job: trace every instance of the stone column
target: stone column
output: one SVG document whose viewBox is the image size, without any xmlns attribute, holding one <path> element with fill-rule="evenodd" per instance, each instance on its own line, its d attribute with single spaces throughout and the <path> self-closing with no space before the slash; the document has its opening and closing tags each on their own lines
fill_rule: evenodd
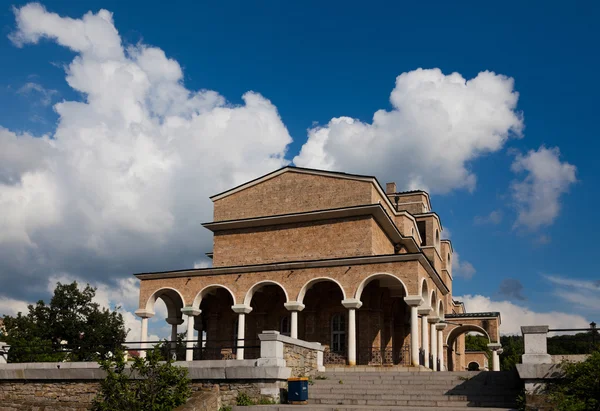
<svg viewBox="0 0 600 411">
<path fill-rule="evenodd" d="M 250 313 L 253 308 L 244 304 L 238 304 L 231 307 L 233 311 L 238 314 L 238 340 L 236 343 L 237 348 L 236 355 L 236 359 L 240 360 L 244 360 L 244 350 L 245 328 L 245 315 Z"/>
<path fill-rule="evenodd" d="M 285 308 L 291 313 L 290 336 L 292 338 L 298 338 L 298 313 L 304 309 L 305 305 L 296 301 L 292 301 L 284 304 Z"/>
<path fill-rule="evenodd" d="M 362 306 L 362 302 L 360 300 L 352 298 L 342 300 L 342 305 L 349 310 L 348 321 L 348 332 L 347 336 L 348 340 L 347 344 L 348 358 L 348 365 L 352 366 L 356 366 L 356 309 L 358 309 Z"/>
<path fill-rule="evenodd" d="M 419 308 L 418 313 L 422 315 L 421 320 L 421 333 L 422 347 L 424 355 L 424 366 L 428 368 L 429 366 L 429 327 L 428 320 L 429 316 L 432 312 L 431 308 L 427 307 L 423 308 Z"/>
<path fill-rule="evenodd" d="M 418 323 L 418 307 L 423 303 L 424 299 L 420 296 L 408 296 L 404 297 L 405 302 L 410 306 L 411 318 L 411 345 L 410 349 L 411 357 L 411 364 L 414 366 L 419 366 L 419 346 Z"/>
<path fill-rule="evenodd" d="M 446 368 L 444 362 L 444 344 L 443 331 L 447 326 L 447 324 L 443 323 L 437 323 L 436 326 L 437 334 L 438 332 L 437 339 L 438 347 L 437 352 L 440 365 L 439 371 L 444 371 Z"/>
<path fill-rule="evenodd" d="M 549 328 L 546 324 L 541 326 L 522 326 L 521 329 L 524 339 L 524 353 L 522 357 L 522 364 L 549 364 L 553 362 L 547 351 L 547 336 Z"/>
<path fill-rule="evenodd" d="M 438 371 L 437 366 L 437 360 L 438 356 L 437 351 L 438 350 L 437 337 L 436 325 L 439 321 L 439 318 L 435 316 L 431 316 L 427 319 L 430 325 L 430 329 L 431 343 L 430 341 L 431 348 L 432 360 L 433 362 L 432 367 L 433 371 Z"/>
<path fill-rule="evenodd" d="M 194 327 L 195 323 L 195 316 L 201 315 L 201 310 L 190 307 L 186 307 L 181 310 L 184 315 L 188 316 L 187 321 L 186 347 L 185 361 L 193 361 L 193 348 L 195 337 Z M 200 342 L 198 344 L 200 347 Z"/>
<path fill-rule="evenodd" d="M 489 346 L 488 347 L 492 352 L 492 371 L 500 371 L 500 368 L 499 355 L 502 351 L 501 346 L 501 344 L 497 343 L 491 343 L 487 345 Z"/>
<path fill-rule="evenodd" d="M 181 318 L 175 317 L 166 318 L 166 322 L 171 325 L 170 348 L 170 354 L 176 361 L 177 357 L 177 327 L 185 321 Z"/>
<path fill-rule="evenodd" d="M 148 336 L 147 338 L 148 330 L 148 319 L 154 316 L 155 313 L 151 311 L 143 309 L 135 310 L 136 315 L 141 318 L 141 328 L 140 343 L 141 341 L 140 348 L 140 357 L 145 359 L 146 355 L 147 342 Z"/>
</svg>

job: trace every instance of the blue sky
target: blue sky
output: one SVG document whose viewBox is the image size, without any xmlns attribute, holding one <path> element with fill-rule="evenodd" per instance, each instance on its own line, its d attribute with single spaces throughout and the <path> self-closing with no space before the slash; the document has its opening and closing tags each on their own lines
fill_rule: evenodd
<svg viewBox="0 0 600 411">
<path fill-rule="evenodd" d="M 311 131 L 325 128 L 332 143 L 336 137 L 330 120 L 344 116 L 370 125 L 377 110 L 395 111 L 390 98 L 397 76 L 419 69 L 439 69 L 444 77 L 456 72 L 469 81 L 485 70 L 514 79 L 513 86 L 502 84 L 519 102 L 507 111 L 518 117 L 522 136 L 507 125 L 500 143 L 494 149 L 470 152 L 460 164 L 477 184 L 464 186 L 455 178 L 443 188 L 436 175 L 454 172 L 423 161 L 418 177 L 432 193 L 432 202 L 464 265 L 456 270 L 454 294 L 472 302 L 470 309 L 526 310 L 536 322 L 568 315 L 562 323 L 598 320 L 600 289 L 594 258 L 595 240 L 600 224 L 594 216 L 600 165 L 595 159 L 598 150 L 596 102 L 600 87 L 597 80 L 600 5 L 596 2 L 510 2 L 482 7 L 480 2 L 366 2 L 178 2 L 166 7 L 163 2 L 73 1 L 46 1 L 46 13 L 23 16 L 23 26 L 18 26 L 12 6 L 0 8 L 0 123 L 7 140 L 0 139 L 0 152 L 15 153 L 0 169 L 0 190 L 23 189 L 23 173 L 34 172 L 42 160 L 55 174 L 49 181 L 35 182 L 46 195 L 46 187 L 59 187 L 52 197 L 73 190 L 61 200 L 17 216 L 13 201 L 8 228 L 3 255 L 6 261 L 0 271 L 0 307 L 9 313 L 22 302 L 47 295 L 46 278 L 76 278 L 123 289 L 121 280 L 138 271 L 182 268 L 201 263 L 210 239 L 193 223 L 191 228 L 177 222 L 210 218 L 208 204 L 194 215 L 187 203 L 283 164 L 299 155 Z M 92 49 L 78 50 L 60 32 L 60 26 L 44 20 L 48 12 L 75 19 L 102 9 L 109 10 L 124 47 L 156 47 L 181 66 L 183 78 L 174 80 L 188 91 L 215 90 L 226 102 L 225 107 L 248 107 L 242 96 L 251 89 L 273 104 L 261 124 L 240 111 L 241 119 L 222 136 L 231 145 L 238 137 L 246 149 L 230 158 L 207 143 L 200 144 L 198 162 L 217 161 L 206 178 L 219 180 L 215 184 L 197 181 L 206 174 L 171 170 L 171 161 L 153 148 L 139 163 L 138 173 L 159 161 L 181 184 L 169 194 L 184 193 L 182 204 L 158 206 L 142 223 L 118 220 L 101 193 L 119 192 L 113 185 L 89 191 L 89 186 L 116 178 L 114 170 L 74 182 L 56 158 L 19 145 L 28 138 L 23 133 L 65 141 L 77 134 L 69 149 L 85 141 L 83 129 L 101 125 L 111 131 L 121 117 L 63 110 L 62 130 L 55 104 L 67 101 L 89 102 L 94 92 L 102 102 L 128 98 L 117 89 L 114 95 L 67 84 L 65 72 L 76 57 L 92 68 L 106 28 L 98 29 Z M 383 184 L 392 178 L 400 185 L 407 185 L 408 176 L 376 167 L 352 162 L 352 153 L 327 152 L 340 171 L 375 174 Z M 538 164 L 543 175 L 554 166 L 567 167 L 562 174 L 535 180 L 529 150 L 546 154 L 558 162 Z M 388 150 L 398 163 L 408 160 L 394 135 L 378 150 Z M 154 234 L 162 239 L 157 243 L 114 249 L 106 243 L 124 244 Z M 514 193 L 515 184 L 526 184 L 529 195 L 543 194 L 537 202 L 520 201 Z M 534 216 L 547 212 L 546 206 L 559 209 L 533 226 L 519 219 L 519 213 Z M 123 152 L 117 138 L 109 146 L 95 149 L 115 159 Z M 85 234 L 72 244 L 61 240 L 83 225 Z M 170 187 L 169 181 L 156 182 L 150 172 L 141 180 L 149 186 Z M 15 274 L 24 277 L 28 290 L 11 285 Z M 136 192 L 128 206 L 154 197 Z M 160 222 L 174 220 L 173 224 L 143 226 L 158 214 Z M 419 140 L 428 137 L 409 132 L 400 138 Z M 187 238 L 198 238 L 195 248 L 181 245 Z M 432 130 L 434 137 L 453 144 L 453 139 Z M 20 135 L 17 143 L 8 148 L 9 135 Z M 97 222 L 85 219 L 95 212 L 103 215 Z M 80 78 L 94 83 L 91 71 Z M 123 295 L 121 303 L 131 309 L 128 297 Z M 166 112 L 154 118 L 159 123 L 167 118 Z M 467 101 L 478 107 L 477 94 Z M 83 205 L 72 199 L 92 198 Z M 436 117 L 414 121 L 435 123 Z M 56 212 L 40 217 L 57 204 Z M 13 2 L 17 10 L 28 2 Z M 263 134 L 270 121 L 269 138 Z"/>
</svg>

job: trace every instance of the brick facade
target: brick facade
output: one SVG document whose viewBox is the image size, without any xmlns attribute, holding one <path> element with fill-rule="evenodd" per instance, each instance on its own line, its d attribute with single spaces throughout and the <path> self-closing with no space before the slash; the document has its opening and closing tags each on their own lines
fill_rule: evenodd
<svg viewBox="0 0 600 411">
<path fill-rule="evenodd" d="M 422 348 L 421 321 L 411 329 L 411 314 L 423 296 L 420 308 L 431 307 L 430 316 L 442 318 L 455 310 L 452 295 L 452 246 L 448 240 L 442 240 L 443 228 L 439 217 L 432 211 L 428 194 L 421 191 L 405 193 L 385 192 L 373 177 L 287 167 L 213 197 L 214 221 L 205 225 L 214 232 L 213 268 L 140 274 L 140 316 L 152 316 L 155 298 L 165 299 L 171 317 L 182 318 L 181 307 L 201 309 L 194 328 L 206 336 L 205 347 L 222 345 L 222 356 L 235 356 L 238 313 L 245 312 L 244 338 L 246 347 L 264 330 L 290 331 L 293 315 L 288 309 L 296 310 L 297 338 L 322 343 L 326 348 L 326 359 L 332 362 L 347 360 L 343 351 L 349 347 L 349 324 L 356 330 L 356 356 L 359 364 L 406 364 L 411 338 L 411 330 L 420 333 L 415 343 Z M 354 323 L 349 316 L 354 308 L 356 312 Z M 254 355 L 248 347 L 244 356 Z M 452 327 L 443 334 L 445 340 Z"/>
</svg>

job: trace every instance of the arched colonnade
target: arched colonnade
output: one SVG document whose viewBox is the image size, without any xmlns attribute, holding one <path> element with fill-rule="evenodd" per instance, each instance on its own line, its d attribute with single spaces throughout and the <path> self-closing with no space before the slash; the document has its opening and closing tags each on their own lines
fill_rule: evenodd
<svg viewBox="0 0 600 411">
<path fill-rule="evenodd" d="M 202 333 L 217 334 L 221 332 L 229 332 L 235 340 L 235 358 L 244 359 L 244 342 L 256 337 L 258 333 L 268 329 L 277 329 L 291 337 L 321 342 L 333 353 L 342 352 L 341 358 L 350 365 L 378 363 L 399 363 L 431 366 L 433 362 L 443 364 L 442 334 L 445 324 L 441 322 L 444 318 L 445 306 L 437 290 L 424 279 L 419 279 L 421 294 L 409 295 L 405 284 L 401 279 L 391 273 L 375 273 L 363 279 L 350 294 L 337 279 L 326 277 L 313 278 L 305 283 L 297 294 L 291 296 L 284 285 L 277 281 L 265 280 L 256 282 L 240 297 L 224 284 L 216 283 L 203 287 L 190 302 L 175 288 L 162 287 L 154 291 L 136 314 L 142 318 L 141 340 L 143 349 L 147 348 L 148 321 L 154 314 L 154 304 L 159 299 L 163 300 L 167 308 L 167 322 L 172 325 L 172 342 L 177 338 L 177 325 L 182 324 L 187 316 L 186 360 L 192 360 L 196 329 L 202 340 Z M 218 316 L 222 320 L 212 320 L 210 316 Z M 279 313 L 281 324 L 276 323 Z"/>
</svg>

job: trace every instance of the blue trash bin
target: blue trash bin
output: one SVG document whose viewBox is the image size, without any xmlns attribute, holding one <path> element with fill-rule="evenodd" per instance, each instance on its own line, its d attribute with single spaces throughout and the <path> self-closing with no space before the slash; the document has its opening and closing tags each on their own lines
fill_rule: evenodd
<svg viewBox="0 0 600 411">
<path fill-rule="evenodd" d="M 288 379 L 288 403 L 293 404 L 307 404 L 308 396 L 308 378 L 304 377 L 298 378 L 292 378 Z"/>
</svg>

